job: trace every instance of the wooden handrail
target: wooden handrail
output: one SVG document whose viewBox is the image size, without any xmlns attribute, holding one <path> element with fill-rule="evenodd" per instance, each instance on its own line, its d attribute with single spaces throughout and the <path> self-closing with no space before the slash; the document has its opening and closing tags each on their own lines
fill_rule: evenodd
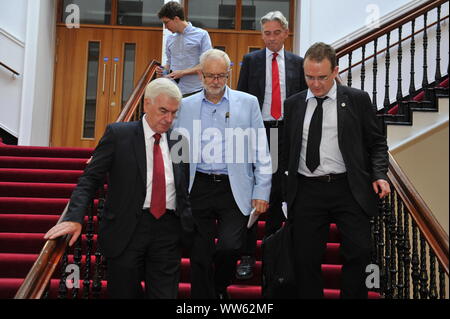
<svg viewBox="0 0 450 319">
<path fill-rule="evenodd" d="M 391 154 L 389 154 L 389 167 L 388 176 L 392 184 L 396 190 L 426 240 L 435 254 L 447 275 L 449 275 L 449 241 L 448 236 L 427 205 Z"/>
<path fill-rule="evenodd" d="M 429 11 L 448 1 L 449 0 L 430 0 L 419 8 L 414 8 L 397 18 L 396 17 L 394 22 L 388 21 L 378 28 L 368 32 L 364 34 L 352 41 L 336 49 L 338 59 L 375 40 L 376 39 L 381 37 L 391 31 L 396 29 L 401 26 L 411 21 Z"/>
<path fill-rule="evenodd" d="M 16 71 L 7 65 L 0 61 L 0 66 L 1 66 L 5 68 L 14 74 L 14 75 L 19 76 L 21 75 Z"/>
<path fill-rule="evenodd" d="M 28 273 L 16 294 L 14 299 L 40 299 L 46 288 L 59 262 L 65 251 L 71 237 L 72 236 L 67 235 L 51 240 L 47 240 L 37 259 Z M 69 204 L 68 202 L 57 224 L 61 222 L 67 211 Z"/>
<path fill-rule="evenodd" d="M 65 252 L 67 246 L 72 236 L 66 235 L 53 240 L 47 240 L 38 257 L 15 295 L 14 299 L 40 299 L 49 283 L 54 272 L 58 264 Z M 156 67 L 161 64 L 155 60 L 149 63 L 147 67 L 118 117 L 116 122 L 128 122 L 136 111 L 140 101 L 145 92 L 146 85 L 155 77 L 156 71 Z M 57 224 L 62 221 L 67 211 L 70 201 L 66 206 Z"/>
<path fill-rule="evenodd" d="M 136 111 L 140 101 L 145 92 L 146 85 L 153 79 L 156 73 L 156 69 L 160 64 L 157 60 L 152 60 L 148 65 L 142 76 L 131 94 L 122 111 L 117 118 L 116 122 L 128 122 Z"/>
</svg>

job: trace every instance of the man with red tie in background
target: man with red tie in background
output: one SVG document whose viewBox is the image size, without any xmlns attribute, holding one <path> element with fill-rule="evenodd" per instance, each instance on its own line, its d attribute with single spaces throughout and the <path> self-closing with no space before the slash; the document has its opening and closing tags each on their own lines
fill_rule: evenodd
<svg viewBox="0 0 450 319">
<path fill-rule="evenodd" d="M 169 130 L 178 110 L 182 95 L 175 83 L 168 79 L 161 78 L 153 81 L 146 87 L 144 107 L 145 114 L 142 120 L 133 122 L 109 124 L 91 159 L 72 194 L 67 212 L 62 221 L 47 232 L 45 239 L 52 239 L 67 234 L 72 234 L 71 245 L 76 241 L 81 232 L 85 212 L 96 192 L 108 175 L 108 191 L 102 220 L 100 221 L 98 242 L 102 253 L 107 259 L 107 268 L 108 294 L 110 298 L 130 298 L 173 299 L 177 298 L 181 256 L 181 237 L 183 232 L 192 233 L 194 227 L 187 192 L 189 173 L 189 165 L 174 157 L 170 150 L 177 142 L 171 139 Z M 144 279 L 146 289 L 143 293 L 141 283 Z"/>
<path fill-rule="evenodd" d="M 271 138 L 278 142 L 278 151 L 271 149 L 272 157 L 279 156 L 283 146 L 282 140 L 284 119 L 283 102 L 286 98 L 307 88 L 304 75 L 302 58 L 284 49 L 284 43 L 289 34 L 288 22 L 280 11 L 272 11 L 261 18 L 261 24 L 262 38 L 267 48 L 252 52 L 244 56 L 241 68 L 237 90 L 252 94 L 258 98 L 269 142 Z M 281 227 L 284 217 L 282 210 L 282 203 L 281 180 L 283 173 L 277 167 L 276 158 L 272 158 L 273 168 L 272 184 L 269 209 L 266 215 L 266 222 L 265 235 L 267 236 L 273 233 Z M 250 279 L 253 275 L 257 235 L 257 223 L 247 232 L 247 238 L 240 263 L 237 268 L 236 275 L 237 279 Z M 278 139 L 274 136 L 270 136 L 277 133 Z"/>
</svg>

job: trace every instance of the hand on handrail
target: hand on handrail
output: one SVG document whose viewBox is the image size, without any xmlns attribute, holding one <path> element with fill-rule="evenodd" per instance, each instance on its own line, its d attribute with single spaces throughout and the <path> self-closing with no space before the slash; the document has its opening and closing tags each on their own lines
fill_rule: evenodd
<svg viewBox="0 0 450 319">
<path fill-rule="evenodd" d="M 62 222 L 57 224 L 53 227 L 44 235 L 44 239 L 54 239 L 61 236 L 68 234 L 72 235 L 72 237 L 69 243 L 69 246 L 72 246 L 76 241 L 81 233 L 82 229 L 82 225 L 78 222 L 74 222 L 66 221 L 67 222 Z"/>
<path fill-rule="evenodd" d="M 380 199 L 381 199 L 390 194 L 390 187 L 389 183 L 385 180 L 381 179 L 378 180 L 373 182 L 372 185 L 374 190 L 376 194 L 378 194 Z"/>
</svg>

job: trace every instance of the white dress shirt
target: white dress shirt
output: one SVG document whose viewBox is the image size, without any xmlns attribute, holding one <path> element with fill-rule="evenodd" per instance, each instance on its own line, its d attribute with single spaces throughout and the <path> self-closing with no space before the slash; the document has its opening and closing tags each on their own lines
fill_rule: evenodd
<svg viewBox="0 0 450 319">
<path fill-rule="evenodd" d="M 173 168 L 167 141 L 167 133 L 162 133 L 160 141 L 160 146 L 162 153 L 165 172 L 166 194 L 166 209 L 176 210 L 176 195 Z M 150 204 L 152 192 L 153 163 L 153 158 L 154 136 L 155 132 L 151 129 L 146 120 L 147 114 L 145 114 L 142 120 L 143 124 L 145 141 L 147 176 L 147 189 L 146 196 L 143 207 L 145 209 L 150 208 Z"/>
<path fill-rule="evenodd" d="M 272 90 L 272 66 L 273 52 L 266 48 L 266 70 L 265 91 L 264 100 L 262 108 L 262 113 L 263 121 L 275 121 L 271 114 Z M 281 102 L 281 117 L 277 120 L 282 120 L 284 112 L 283 102 L 286 97 L 286 85 L 285 68 L 285 64 L 284 45 L 283 48 L 276 53 L 278 53 L 277 60 L 278 65 L 280 86 Z"/>
<path fill-rule="evenodd" d="M 302 140 L 302 146 L 300 154 L 299 168 L 298 171 L 302 175 L 311 177 L 316 176 L 320 176 L 328 174 L 335 174 L 347 172 L 338 143 L 337 104 L 337 86 L 335 82 L 333 86 L 326 96 L 328 97 L 323 103 L 323 117 L 321 142 L 319 150 L 320 154 L 320 164 L 312 174 L 306 165 L 306 154 L 309 128 L 312 116 L 317 105 L 317 101 L 309 88 L 306 96 L 307 106 L 303 125 Z"/>
</svg>

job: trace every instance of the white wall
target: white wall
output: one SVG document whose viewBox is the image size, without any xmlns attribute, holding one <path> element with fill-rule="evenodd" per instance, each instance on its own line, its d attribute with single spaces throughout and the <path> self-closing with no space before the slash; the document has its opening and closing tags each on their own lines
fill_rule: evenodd
<svg viewBox="0 0 450 319">
<path fill-rule="evenodd" d="M 49 142 L 51 119 L 55 41 L 55 33 L 56 29 L 55 12 L 56 1 L 50 0 L 23 0 L 9 1 L 1 0 L 0 5 L 0 60 L 20 73 L 19 78 L 13 78 L 10 72 L 4 69 L 0 70 L 0 127 L 16 137 L 17 137 L 20 145 L 48 146 Z"/>
<path fill-rule="evenodd" d="M 19 77 L 13 77 L 11 72 L 0 66 L 0 127 L 12 135 L 18 136 L 21 102 L 21 95 L 23 83 L 23 66 L 25 51 L 26 21 L 27 7 L 27 0 L 19 0 L 12 2 L 0 1 L 0 61 L 12 68 L 21 74 Z"/>
<path fill-rule="evenodd" d="M 381 17 L 405 5 L 409 8 L 422 4 L 425 0 L 355 0 L 298 0 L 296 34 L 294 46 L 295 52 L 303 56 L 310 45 L 319 41 L 327 43 L 334 43 L 341 39 L 345 38 L 356 30 L 366 25 L 377 13 Z"/>
</svg>

